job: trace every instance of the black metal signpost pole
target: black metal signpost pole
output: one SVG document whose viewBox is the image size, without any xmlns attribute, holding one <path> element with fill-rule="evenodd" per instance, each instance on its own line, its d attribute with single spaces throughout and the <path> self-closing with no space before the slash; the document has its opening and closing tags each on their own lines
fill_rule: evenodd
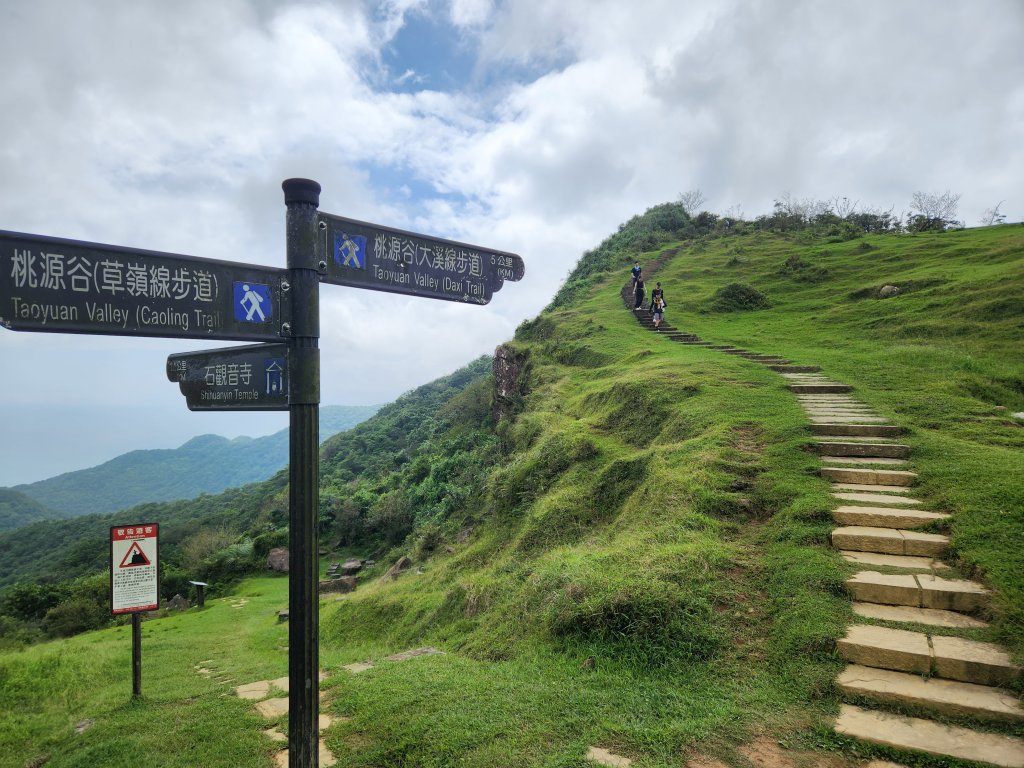
<svg viewBox="0 0 1024 768">
<path fill-rule="evenodd" d="M 292 307 L 289 341 L 289 411 L 290 415 L 289 492 L 290 523 L 289 546 L 289 768 L 316 768 L 318 764 L 319 678 L 318 608 L 319 558 L 318 528 L 319 506 L 319 348 L 319 266 L 315 251 L 320 184 L 306 179 L 289 179 L 282 183 L 287 209 L 286 247 Z"/>
<path fill-rule="evenodd" d="M 141 622 L 140 613 L 132 613 L 132 668 L 133 690 L 133 698 L 138 698 L 142 696 L 141 685 L 141 674 L 142 670 L 141 651 Z"/>
</svg>

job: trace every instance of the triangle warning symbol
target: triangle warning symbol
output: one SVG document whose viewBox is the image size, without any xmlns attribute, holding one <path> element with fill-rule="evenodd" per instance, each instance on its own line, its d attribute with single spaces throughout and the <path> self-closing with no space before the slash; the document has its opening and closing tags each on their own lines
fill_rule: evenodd
<svg viewBox="0 0 1024 768">
<path fill-rule="evenodd" d="M 138 566 L 147 566 L 152 564 L 143 551 L 138 542 L 133 542 L 125 556 L 122 560 L 119 567 L 124 568 Z"/>
</svg>

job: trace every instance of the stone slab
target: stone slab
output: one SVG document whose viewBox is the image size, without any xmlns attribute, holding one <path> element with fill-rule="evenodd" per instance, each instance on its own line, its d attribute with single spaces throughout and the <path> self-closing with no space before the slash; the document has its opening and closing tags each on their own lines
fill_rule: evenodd
<svg viewBox="0 0 1024 768">
<path fill-rule="evenodd" d="M 889 467 L 894 466 L 905 466 L 909 463 L 906 459 L 882 457 L 843 456 L 823 455 L 819 458 L 823 463 L 834 465 L 873 466 Z"/>
<path fill-rule="evenodd" d="M 904 434 L 904 428 L 894 425 L 866 425 L 846 423 L 842 424 L 815 424 L 810 427 L 812 434 L 826 436 L 836 436 L 841 435 L 854 436 L 894 437 Z"/>
<path fill-rule="evenodd" d="M 845 581 L 845 585 L 855 599 L 862 602 L 920 607 L 920 588 L 913 574 L 883 574 L 876 571 L 861 571 Z"/>
<path fill-rule="evenodd" d="M 836 684 L 842 692 L 851 696 L 860 696 L 883 702 L 921 707 L 947 715 L 964 715 L 987 719 L 1014 722 L 1024 721 L 1024 710 L 1016 696 L 993 687 L 937 678 L 926 679 L 917 675 L 851 664 L 837 677 Z"/>
<path fill-rule="evenodd" d="M 840 656 L 847 661 L 864 666 L 924 674 L 930 672 L 931 654 L 927 635 L 915 632 L 870 625 L 855 625 L 850 626 L 845 637 L 837 641 L 837 649 Z"/>
<path fill-rule="evenodd" d="M 997 686 L 1011 683 L 1021 676 L 1021 668 L 1013 663 L 1007 653 L 995 644 L 944 636 L 932 636 L 932 643 L 934 655 L 935 674 L 940 677 L 972 683 L 984 686 Z"/>
<path fill-rule="evenodd" d="M 835 725 L 836 732 L 861 740 L 890 747 L 987 763 L 1004 768 L 1024 768 L 1024 741 L 1013 737 L 984 733 L 958 727 L 940 725 L 932 721 L 867 710 L 843 703 Z"/>
<path fill-rule="evenodd" d="M 243 699 L 254 700 L 261 699 L 269 694 L 271 686 L 271 682 L 267 680 L 263 680 L 239 686 L 235 688 L 235 692 L 238 697 Z"/>
<path fill-rule="evenodd" d="M 276 697 L 257 702 L 256 708 L 260 715 L 267 719 L 275 719 L 288 713 L 289 705 L 289 699 L 286 697 Z"/>
<path fill-rule="evenodd" d="M 876 506 L 864 506 L 844 505 L 833 510 L 833 518 L 838 522 L 850 525 L 872 526 L 905 529 L 911 529 L 930 523 L 943 521 L 949 519 L 951 515 L 915 509 L 905 509 Z"/>
<path fill-rule="evenodd" d="M 852 391 L 852 387 L 848 385 L 838 384 L 789 384 L 790 391 L 797 393 L 818 393 L 841 392 L 847 392 Z"/>
<path fill-rule="evenodd" d="M 933 570 L 948 567 L 940 562 L 928 557 L 913 557 L 902 555 L 895 555 L 870 552 L 841 550 L 840 553 L 846 561 L 860 565 L 891 568 L 914 571 L 929 572 Z"/>
<path fill-rule="evenodd" d="M 374 664 L 367 662 L 358 662 L 345 665 L 341 668 L 353 674 L 358 674 L 373 668 Z"/>
<path fill-rule="evenodd" d="M 908 530 L 902 530 L 901 534 L 904 540 L 904 554 L 909 556 L 932 557 L 939 557 L 947 551 L 949 544 L 949 537 L 945 535 Z"/>
<path fill-rule="evenodd" d="M 831 534 L 832 545 L 837 549 L 852 551 L 864 551 L 885 554 L 900 555 L 905 554 L 905 546 L 901 532 L 895 529 L 858 526 L 845 526 L 834 530 Z"/>
<path fill-rule="evenodd" d="M 886 443 L 823 441 L 819 441 L 815 444 L 815 448 L 818 453 L 832 457 L 841 457 L 904 458 L 909 457 L 910 447 L 904 444 Z"/>
<path fill-rule="evenodd" d="M 867 425 L 876 424 L 883 425 L 888 423 L 888 419 L 883 417 L 871 416 L 858 417 L 838 416 L 831 417 L 825 416 L 810 416 L 809 419 L 812 425 Z"/>
<path fill-rule="evenodd" d="M 827 467 L 822 467 L 819 472 L 826 478 L 835 482 L 839 482 L 904 487 L 915 485 L 918 478 L 917 474 L 909 471 Z"/>
<path fill-rule="evenodd" d="M 841 488 L 836 492 L 832 492 L 832 496 L 838 500 L 857 502 L 875 505 L 885 504 L 913 506 L 923 504 L 922 501 L 910 497 L 902 496 L 890 496 L 877 493 L 862 491 L 846 491 Z"/>
<path fill-rule="evenodd" d="M 984 606 L 988 599 L 989 591 L 981 584 L 967 580 L 947 579 L 939 576 L 919 574 L 916 578 L 921 588 L 921 600 L 920 607 L 963 612 L 967 613 L 976 612 Z"/>
<path fill-rule="evenodd" d="M 832 489 L 840 491 L 854 491 L 870 493 L 880 493 L 907 495 L 911 492 L 911 488 L 904 486 L 899 486 L 883 485 L 868 483 L 847 483 L 833 483 Z"/>
<path fill-rule="evenodd" d="M 632 760 L 615 754 L 606 749 L 598 747 L 590 746 L 586 755 L 587 760 L 612 768 L 629 768 L 632 764 Z"/>
<path fill-rule="evenodd" d="M 781 373 L 791 372 L 792 373 L 799 373 L 818 372 L 822 369 L 818 366 L 808 365 L 810 366 L 790 365 L 768 365 L 769 369 Z"/>
<path fill-rule="evenodd" d="M 989 626 L 986 622 L 958 612 L 898 605 L 887 605 L 874 603 L 854 602 L 852 606 L 855 613 L 862 617 L 894 622 L 909 622 L 926 625 L 949 628 L 983 628 Z"/>
</svg>

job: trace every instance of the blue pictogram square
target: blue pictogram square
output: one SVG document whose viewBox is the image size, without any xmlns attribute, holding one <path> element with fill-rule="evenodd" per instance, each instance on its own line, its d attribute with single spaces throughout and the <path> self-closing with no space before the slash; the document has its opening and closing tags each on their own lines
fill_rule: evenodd
<svg viewBox="0 0 1024 768">
<path fill-rule="evenodd" d="M 366 236 L 352 235 L 339 231 L 335 235 L 334 252 L 334 260 L 339 266 L 356 269 L 364 269 L 366 264 Z"/>
<path fill-rule="evenodd" d="M 270 286 L 251 282 L 234 282 L 234 317 L 236 321 L 256 323 L 270 322 L 273 315 Z"/>
</svg>

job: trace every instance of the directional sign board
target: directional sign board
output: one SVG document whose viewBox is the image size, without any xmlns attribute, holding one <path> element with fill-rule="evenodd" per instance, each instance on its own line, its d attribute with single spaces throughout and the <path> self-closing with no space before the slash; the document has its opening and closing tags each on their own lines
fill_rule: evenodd
<svg viewBox="0 0 1024 768">
<path fill-rule="evenodd" d="M 12 330 L 29 331 L 265 341 L 280 341 L 282 323 L 287 321 L 288 306 L 282 306 L 287 270 L 11 232 L 0 231 L 0 324 Z"/>
<path fill-rule="evenodd" d="M 112 615 L 156 610 L 159 606 L 158 523 L 110 527 L 110 562 L 111 608 Z"/>
<path fill-rule="evenodd" d="M 169 355 L 167 362 L 167 376 L 170 381 L 177 382 L 190 410 L 198 411 L 245 410 L 288 410 L 288 348 L 286 344 L 257 344 Z"/>
<path fill-rule="evenodd" d="M 435 238 L 326 214 L 318 214 L 317 250 L 320 261 L 326 264 L 323 281 L 328 283 L 467 303 L 486 304 L 506 280 L 519 281 L 525 273 L 524 261 L 517 255 L 463 243 Z"/>
</svg>

